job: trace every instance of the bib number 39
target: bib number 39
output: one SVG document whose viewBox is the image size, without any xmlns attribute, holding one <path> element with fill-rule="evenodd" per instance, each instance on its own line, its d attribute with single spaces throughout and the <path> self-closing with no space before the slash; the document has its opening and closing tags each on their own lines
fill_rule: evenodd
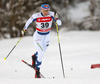
<svg viewBox="0 0 100 84">
<path fill-rule="evenodd" d="M 49 27 L 49 23 L 41 23 L 41 28 L 48 28 Z"/>
</svg>

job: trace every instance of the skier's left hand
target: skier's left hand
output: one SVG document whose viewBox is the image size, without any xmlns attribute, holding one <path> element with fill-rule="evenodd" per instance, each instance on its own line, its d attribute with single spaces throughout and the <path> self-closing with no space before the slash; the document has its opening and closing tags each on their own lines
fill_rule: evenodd
<svg viewBox="0 0 100 84">
<path fill-rule="evenodd" d="M 55 12 L 54 18 L 56 19 L 58 25 L 61 26 L 62 24 L 61 20 L 58 19 L 58 14 Z"/>
</svg>

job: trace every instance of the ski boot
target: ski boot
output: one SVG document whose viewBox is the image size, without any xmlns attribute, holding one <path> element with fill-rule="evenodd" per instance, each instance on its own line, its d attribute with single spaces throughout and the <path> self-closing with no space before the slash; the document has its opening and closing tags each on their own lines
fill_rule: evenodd
<svg viewBox="0 0 100 84">
<path fill-rule="evenodd" d="M 40 70 L 35 69 L 35 78 L 41 78 L 40 74 Z"/>
<path fill-rule="evenodd" d="M 36 58 L 38 58 L 34 55 L 32 55 L 32 64 L 33 68 L 36 68 Z"/>
</svg>

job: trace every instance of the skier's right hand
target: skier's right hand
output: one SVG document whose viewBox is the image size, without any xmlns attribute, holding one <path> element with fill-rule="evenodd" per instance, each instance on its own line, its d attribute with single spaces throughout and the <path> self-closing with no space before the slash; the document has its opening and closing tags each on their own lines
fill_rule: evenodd
<svg viewBox="0 0 100 84">
<path fill-rule="evenodd" d="M 21 30 L 22 37 L 23 36 L 25 35 L 27 30 L 26 31 L 25 29 Z"/>
</svg>

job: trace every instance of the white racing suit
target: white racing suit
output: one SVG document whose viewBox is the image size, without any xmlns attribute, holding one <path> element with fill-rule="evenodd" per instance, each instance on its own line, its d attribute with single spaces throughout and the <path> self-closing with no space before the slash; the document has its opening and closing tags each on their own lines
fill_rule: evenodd
<svg viewBox="0 0 100 84">
<path fill-rule="evenodd" d="M 55 22 L 56 20 L 54 18 L 54 12 L 49 11 L 49 14 L 46 16 L 43 15 L 42 12 L 37 13 L 32 15 L 26 23 L 24 29 L 27 30 L 27 29 L 30 24 L 31 23 L 35 21 L 36 23 L 36 30 L 33 36 L 34 44 L 37 50 L 36 54 L 34 55 L 37 57 L 36 62 L 36 69 L 38 69 L 39 71 L 41 64 L 44 53 L 47 49 L 49 45 L 50 37 L 50 32 L 52 24 L 53 19 Z"/>
</svg>

